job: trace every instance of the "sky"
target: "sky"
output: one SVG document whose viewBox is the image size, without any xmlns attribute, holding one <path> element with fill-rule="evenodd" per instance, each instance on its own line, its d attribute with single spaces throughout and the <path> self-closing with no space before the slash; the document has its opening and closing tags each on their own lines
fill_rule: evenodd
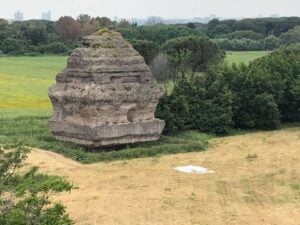
<svg viewBox="0 0 300 225">
<path fill-rule="evenodd" d="M 163 18 L 183 18 L 204 17 L 213 14 L 219 17 L 226 18 L 250 17 L 265 16 L 269 16 L 275 14 L 282 16 L 300 16 L 300 0 L 25 0 L 3 0 L 4 4 L 2 2 L 0 9 L 0 18 L 11 19 L 15 11 L 19 10 L 24 13 L 24 19 L 37 19 L 41 18 L 41 13 L 51 10 L 52 14 L 52 19 L 55 20 L 64 15 L 71 16 L 75 18 L 80 14 L 84 13 L 93 16 L 106 16 L 112 18 L 146 18 L 150 16 L 159 16 Z"/>
</svg>

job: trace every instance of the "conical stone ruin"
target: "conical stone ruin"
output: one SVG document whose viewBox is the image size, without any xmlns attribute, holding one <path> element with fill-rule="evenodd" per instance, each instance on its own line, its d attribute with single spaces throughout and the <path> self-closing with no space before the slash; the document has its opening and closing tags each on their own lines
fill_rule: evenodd
<svg viewBox="0 0 300 225">
<path fill-rule="evenodd" d="M 50 88 L 49 95 L 54 109 L 54 113 L 49 121 L 49 127 L 55 138 L 59 140 L 73 142 L 83 146 L 94 148 L 102 146 L 108 146 L 139 142 L 158 140 L 165 124 L 164 121 L 157 119 L 154 115 L 155 109 L 159 99 L 163 94 L 163 90 L 158 86 L 143 58 L 129 43 L 125 41 L 119 33 L 107 30 L 102 30 L 92 35 L 85 37 L 83 40 L 84 47 L 78 48 L 72 53 L 68 60 L 67 68 L 57 75 L 56 80 L 56 84 Z"/>
</svg>

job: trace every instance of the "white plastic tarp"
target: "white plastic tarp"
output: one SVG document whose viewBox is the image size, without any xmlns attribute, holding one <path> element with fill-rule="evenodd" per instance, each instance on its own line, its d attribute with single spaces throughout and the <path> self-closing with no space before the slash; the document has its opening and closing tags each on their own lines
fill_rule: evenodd
<svg viewBox="0 0 300 225">
<path fill-rule="evenodd" d="M 210 170 L 207 168 L 197 166 L 189 165 L 187 166 L 181 166 L 174 168 L 175 170 L 186 173 L 196 173 L 201 174 L 212 173 L 216 173 L 212 170 Z"/>
</svg>

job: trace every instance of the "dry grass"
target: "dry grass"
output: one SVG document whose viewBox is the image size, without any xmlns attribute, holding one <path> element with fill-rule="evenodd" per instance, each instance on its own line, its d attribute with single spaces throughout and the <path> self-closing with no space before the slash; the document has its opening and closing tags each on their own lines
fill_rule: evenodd
<svg viewBox="0 0 300 225">
<path fill-rule="evenodd" d="M 76 220 L 77 224 L 88 225 L 104 224 L 111 225 L 122 224 L 139 225 L 144 224 L 155 225 L 178 224 L 227 225 L 300 225 L 300 130 L 295 128 L 271 132 L 261 132 L 229 137 L 213 139 L 212 146 L 205 152 L 171 155 L 158 158 L 151 158 L 84 165 L 80 164 L 55 153 L 41 150 L 33 150 L 28 159 L 29 164 L 39 166 L 43 172 L 67 176 L 79 188 L 68 194 L 56 197 L 66 205 L 72 217 Z M 176 166 L 189 164 L 200 165 L 216 171 L 216 173 L 203 175 L 195 174 L 183 174 L 172 169 Z"/>
</svg>

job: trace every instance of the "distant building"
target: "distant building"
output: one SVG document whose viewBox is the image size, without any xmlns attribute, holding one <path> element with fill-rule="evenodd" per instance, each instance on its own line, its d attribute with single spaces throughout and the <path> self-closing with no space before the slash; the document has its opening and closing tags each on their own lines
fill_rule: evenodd
<svg viewBox="0 0 300 225">
<path fill-rule="evenodd" d="M 14 21 L 22 21 L 24 17 L 22 11 L 21 13 L 18 9 L 18 11 L 14 13 Z"/>
<path fill-rule="evenodd" d="M 270 17 L 275 18 L 279 18 L 279 14 L 271 14 Z"/>
<path fill-rule="evenodd" d="M 42 12 L 41 19 L 44 20 L 50 21 L 51 19 L 51 11 L 47 11 L 49 12 Z"/>
</svg>

